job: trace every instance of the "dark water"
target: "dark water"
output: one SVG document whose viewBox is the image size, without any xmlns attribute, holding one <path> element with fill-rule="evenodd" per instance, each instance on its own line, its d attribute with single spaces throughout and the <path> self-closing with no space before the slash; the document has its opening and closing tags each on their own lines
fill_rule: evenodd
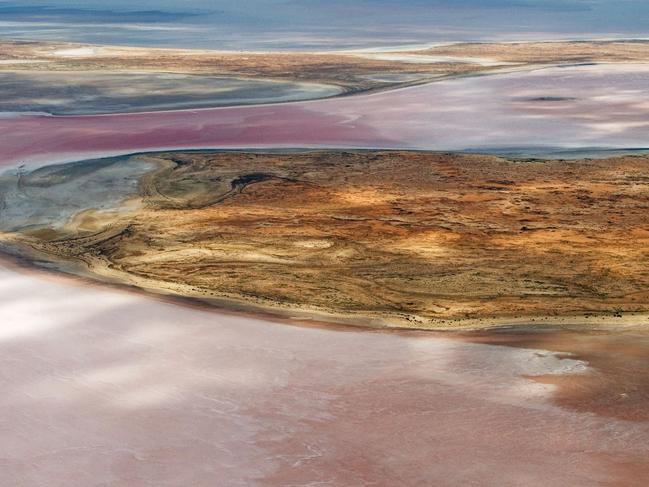
<svg viewBox="0 0 649 487">
<path fill-rule="evenodd" d="M 181 2 L 169 0 L 8 0 L 0 2 L 0 36 L 133 45 L 198 47 L 222 49 L 291 49 L 363 47 L 459 40 L 611 37 L 642 37 L 646 35 L 649 16 L 649 2 L 642 0 L 393 0 L 188 0 Z"/>
</svg>

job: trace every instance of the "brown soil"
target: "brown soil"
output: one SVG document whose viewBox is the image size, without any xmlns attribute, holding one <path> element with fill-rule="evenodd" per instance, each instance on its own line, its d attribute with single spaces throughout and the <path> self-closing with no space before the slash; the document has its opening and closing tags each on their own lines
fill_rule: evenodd
<svg viewBox="0 0 649 487">
<path fill-rule="evenodd" d="M 322 315 L 325 319 L 352 318 L 357 322 L 413 327 L 434 327 L 449 320 L 522 320 L 542 316 L 607 316 L 614 320 L 622 314 L 649 310 L 649 212 L 649 157 L 634 157 L 573 161 L 513 161 L 491 156 L 403 152 L 321 152 L 280 154 L 230 153 L 179 153 L 145 156 L 159 161 L 161 169 L 141 181 L 144 207 L 108 223 L 88 209 L 49 241 L 42 229 L 20 239 L 50 256 L 85 261 L 94 274 L 156 291 L 243 303 L 283 313 L 302 311 Z"/>
</svg>

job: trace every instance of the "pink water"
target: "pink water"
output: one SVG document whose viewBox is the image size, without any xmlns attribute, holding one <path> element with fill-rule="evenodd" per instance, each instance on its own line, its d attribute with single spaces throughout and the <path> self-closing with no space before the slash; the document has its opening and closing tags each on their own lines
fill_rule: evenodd
<svg viewBox="0 0 649 487">
<path fill-rule="evenodd" d="M 545 147 L 576 148 L 590 147 L 629 148 L 646 147 L 649 134 L 649 67 L 644 65 L 604 65 L 544 69 L 536 71 L 442 81 L 422 86 L 374 94 L 315 101 L 261 106 L 97 116 L 57 117 L 38 115 L 0 117 L 0 161 L 5 164 L 15 164 L 26 160 L 42 162 L 88 156 L 96 153 L 113 154 L 166 148 L 269 147 L 348 147 L 403 148 L 446 150 Z"/>
<path fill-rule="evenodd" d="M 0 397 L 0 466 L 4 485 L 27 487 L 58 486 L 281 486 L 306 485 L 411 487 L 420 485 L 453 486 L 642 485 L 649 471 L 649 423 L 602 416 L 553 404 L 554 387 L 524 377 L 550 374 L 577 377 L 593 373 L 586 364 L 542 349 L 504 347 L 425 333 L 401 334 L 291 326 L 251 318 L 185 308 L 132 294 L 102 289 L 32 273 L 19 272 L 6 265 L 0 268 L 0 382 L 3 393 Z"/>
</svg>

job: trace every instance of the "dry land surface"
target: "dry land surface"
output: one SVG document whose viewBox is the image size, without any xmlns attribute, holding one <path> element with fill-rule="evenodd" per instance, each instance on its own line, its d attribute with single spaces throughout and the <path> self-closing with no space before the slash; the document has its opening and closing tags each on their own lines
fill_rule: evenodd
<svg viewBox="0 0 649 487">
<path fill-rule="evenodd" d="M 642 156 L 572 161 L 509 160 L 494 156 L 392 151 L 314 151 L 275 153 L 205 152 L 163 153 L 49 167 L 29 173 L 5 176 L 3 184 L 5 222 L 2 237 L 8 246 L 79 272 L 80 266 L 94 277 L 166 294 L 189 296 L 222 305 L 265 310 L 285 316 L 312 315 L 325 320 L 382 326 L 429 328 L 467 323 L 476 324 L 538 320 L 546 318 L 623 320 L 620 316 L 649 311 L 649 221 L 649 158 Z M 104 190 L 92 189 L 96 183 L 105 188 L 112 178 L 139 178 L 139 184 L 120 206 Z M 52 203 L 69 219 L 63 221 L 50 218 Z M 78 188 L 85 188 L 73 201 L 53 195 L 79 193 Z M 137 174 L 148 167 L 157 167 L 140 178 Z M 19 212 L 30 217 L 20 224 Z"/>
</svg>

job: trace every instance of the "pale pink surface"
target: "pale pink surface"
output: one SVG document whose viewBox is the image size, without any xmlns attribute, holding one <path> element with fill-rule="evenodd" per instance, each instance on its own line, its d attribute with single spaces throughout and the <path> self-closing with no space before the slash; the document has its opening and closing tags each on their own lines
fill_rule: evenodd
<svg viewBox="0 0 649 487">
<path fill-rule="evenodd" d="M 649 465 L 649 425 L 608 419 L 559 409 L 549 402 L 552 388 L 523 378 L 522 374 L 583 373 L 584 364 L 546 352 L 468 343 L 428 334 L 407 335 L 296 327 L 175 306 L 144 297 L 0 267 L 0 469 L 3 485 L 27 487 L 162 486 L 192 487 L 237 486 L 455 486 L 642 485 Z"/>
<path fill-rule="evenodd" d="M 368 95 L 286 104 L 183 111 L 97 116 L 55 117 L 32 115 L 0 118 L 0 163 L 13 164 L 26 160 L 44 162 L 65 158 L 81 157 L 98 152 L 113 154 L 147 150 L 176 148 L 259 147 L 344 147 L 409 148 L 447 150 L 514 147 L 646 147 L 649 134 L 649 67 L 642 65 L 603 65 L 551 69 L 444 81 L 417 87 Z"/>
</svg>

